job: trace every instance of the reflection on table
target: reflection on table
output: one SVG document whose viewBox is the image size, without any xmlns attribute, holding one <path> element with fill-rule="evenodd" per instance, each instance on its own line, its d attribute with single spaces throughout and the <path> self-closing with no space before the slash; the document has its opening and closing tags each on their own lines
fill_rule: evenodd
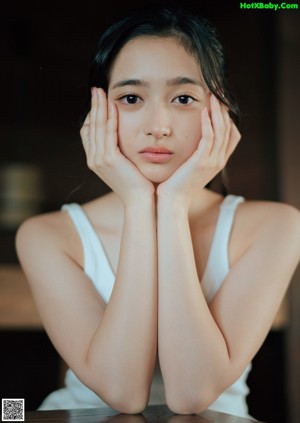
<svg viewBox="0 0 300 423">
<path fill-rule="evenodd" d="M 165 406 L 149 406 L 142 414 L 134 415 L 121 414 L 112 410 L 105 408 L 100 408 L 65 410 L 37 411 L 26 412 L 25 421 L 28 423 L 32 422 L 63 423 L 138 423 L 224 423 L 253 423 L 258 420 L 248 419 L 214 411 L 208 410 L 199 414 L 189 415 L 177 415 L 173 413 Z"/>
</svg>

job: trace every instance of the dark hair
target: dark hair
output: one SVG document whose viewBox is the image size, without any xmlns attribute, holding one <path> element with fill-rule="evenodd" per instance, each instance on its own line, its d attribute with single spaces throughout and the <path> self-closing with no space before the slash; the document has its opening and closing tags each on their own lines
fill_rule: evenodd
<svg viewBox="0 0 300 423">
<path fill-rule="evenodd" d="M 188 52 L 196 58 L 202 71 L 203 77 L 210 91 L 228 107 L 236 124 L 239 124 L 240 117 L 238 105 L 228 86 L 225 68 L 223 49 L 217 37 L 215 28 L 205 19 L 198 16 L 191 12 L 178 7 L 162 7 L 136 11 L 110 26 L 102 35 L 98 43 L 95 54 L 90 64 L 89 83 L 90 87 L 94 86 L 101 87 L 107 92 L 109 81 L 110 71 L 117 55 L 125 44 L 134 38 L 151 36 L 168 37 L 175 37 Z"/>
<path fill-rule="evenodd" d="M 231 116 L 238 127 L 240 123 L 240 114 L 236 100 L 228 86 L 223 49 L 218 39 L 216 30 L 211 23 L 189 11 L 178 7 L 151 7 L 133 12 L 110 26 L 100 37 L 95 53 L 90 65 L 89 82 L 90 87 L 96 86 L 103 88 L 107 93 L 109 82 L 110 72 L 115 59 L 122 48 L 128 41 L 140 37 L 150 37 L 155 36 L 176 38 L 187 51 L 195 57 L 199 64 L 204 79 L 210 91 L 223 103 L 228 107 Z M 223 180 L 221 190 L 226 194 L 226 190 Z"/>
</svg>

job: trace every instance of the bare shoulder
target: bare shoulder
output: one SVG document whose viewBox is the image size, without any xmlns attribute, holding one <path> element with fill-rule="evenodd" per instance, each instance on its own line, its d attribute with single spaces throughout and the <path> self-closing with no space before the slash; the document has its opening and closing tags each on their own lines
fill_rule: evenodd
<svg viewBox="0 0 300 423">
<path fill-rule="evenodd" d="M 299 233 L 300 227 L 300 211 L 295 207 L 286 203 L 267 201 L 246 201 L 240 205 L 240 219 L 242 219 L 244 224 L 248 224 L 251 226 L 252 222 L 259 229 L 266 227 L 277 225 L 280 225 L 280 227 L 277 226 L 278 231 L 295 230 Z"/>
<path fill-rule="evenodd" d="M 242 202 L 238 209 L 234 227 L 235 238 L 240 246 L 243 244 L 245 249 L 258 239 L 267 241 L 271 243 L 276 242 L 281 242 L 283 246 L 289 243 L 289 248 L 293 248 L 296 253 L 300 254 L 300 213 L 298 209 L 291 205 L 284 203 L 269 201 L 251 201 Z"/>
<path fill-rule="evenodd" d="M 80 262 L 81 260 L 81 251 L 79 238 L 72 222 L 67 213 L 60 211 L 55 211 L 31 217 L 22 223 L 17 232 L 16 237 L 16 247 L 19 258 L 21 262 L 33 259 L 43 255 L 48 254 L 52 251 L 62 252 L 72 257 L 75 261 Z"/>
<path fill-rule="evenodd" d="M 53 255 L 58 254 L 64 254 L 70 258 L 83 269 L 84 265 L 84 254 L 81 240 L 77 230 L 69 215 L 66 211 L 59 210 L 42 214 L 29 218 L 19 227 L 16 237 L 16 245 L 18 256 L 22 264 L 28 260 L 32 261 L 38 256 L 49 254 Z M 97 233 L 100 232 L 104 224 L 109 227 L 114 227 L 116 219 L 114 217 L 118 209 L 115 205 L 116 201 L 113 196 L 109 194 L 81 205 L 82 209 L 87 216 Z"/>
</svg>

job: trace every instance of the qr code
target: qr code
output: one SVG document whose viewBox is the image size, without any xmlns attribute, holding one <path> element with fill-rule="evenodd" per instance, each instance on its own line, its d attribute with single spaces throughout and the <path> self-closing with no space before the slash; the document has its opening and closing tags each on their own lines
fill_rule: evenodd
<svg viewBox="0 0 300 423">
<path fill-rule="evenodd" d="M 2 420 L 3 422 L 10 421 L 23 421 L 25 420 L 24 415 L 24 399 L 2 399 Z"/>
</svg>

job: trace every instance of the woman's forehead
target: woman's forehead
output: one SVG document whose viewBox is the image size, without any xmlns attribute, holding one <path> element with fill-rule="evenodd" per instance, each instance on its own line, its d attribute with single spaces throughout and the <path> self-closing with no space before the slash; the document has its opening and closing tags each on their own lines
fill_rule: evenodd
<svg viewBox="0 0 300 423">
<path fill-rule="evenodd" d="M 110 74 L 110 84 L 113 85 L 120 79 L 141 79 L 145 81 L 151 81 L 152 79 L 171 80 L 180 76 L 203 82 L 203 79 L 200 66 L 194 56 L 188 52 L 176 37 L 152 37 L 146 36 L 133 39 L 127 42 L 120 51 L 116 57 L 112 66 Z"/>
</svg>

